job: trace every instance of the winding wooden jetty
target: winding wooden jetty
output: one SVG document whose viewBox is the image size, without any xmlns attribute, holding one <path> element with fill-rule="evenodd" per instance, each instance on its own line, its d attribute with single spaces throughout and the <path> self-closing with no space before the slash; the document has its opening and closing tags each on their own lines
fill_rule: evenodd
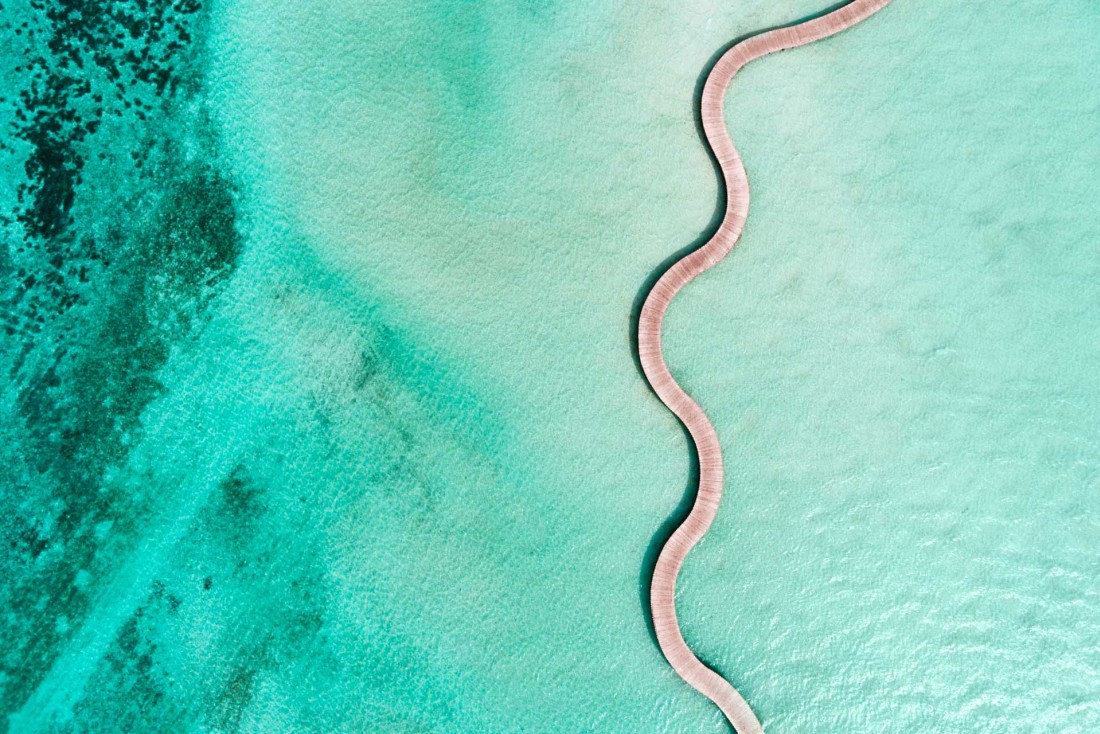
<svg viewBox="0 0 1100 734">
<path fill-rule="evenodd" d="M 688 647 L 680 631 L 675 606 L 675 589 L 677 577 L 687 553 L 702 538 L 714 519 L 723 492 L 723 466 L 719 438 L 704 411 L 674 380 L 663 358 L 661 342 L 662 322 L 669 303 L 682 287 L 725 257 L 742 234 L 750 203 L 749 185 L 744 166 L 724 124 L 723 105 L 725 93 L 735 74 L 749 62 L 777 51 L 802 46 L 838 33 L 862 21 L 887 5 L 892 0 L 856 0 L 838 9 L 802 23 L 765 32 L 734 45 L 717 62 L 706 80 L 701 101 L 701 116 L 705 135 L 722 171 L 728 198 L 724 217 L 714 236 L 704 245 L 675 263 L 656 283 L 644 302 L 638 325 L 639 356 L 646 378 L 660 399 L 686 426 L 696 447 L 699 464 L 699 485 L 692 511 L 664 545 L 656 564 L 651 585 L 650 600 L 654 626 L 661 650 L 676 672 L 688 683 L 713 701 L 722 711 L 738 734 L 762 734 L 763 727 L 745 700 L 727 680 L 703 664 Z"/>
</svg>

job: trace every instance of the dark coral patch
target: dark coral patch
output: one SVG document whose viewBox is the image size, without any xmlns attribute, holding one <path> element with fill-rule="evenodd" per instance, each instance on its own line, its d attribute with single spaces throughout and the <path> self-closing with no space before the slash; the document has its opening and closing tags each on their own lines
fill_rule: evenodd
<svg viewBox="0 0 1100 734">
<path fill-rule="evenodd" d="M 219 164 L 217 142 L 201 102 L 206 9 L 192 0 L 31 0 L 20 10 L 0 4 L 0 36 L 20 58 L 0 104 L 2 169 L 14 173 L 0 190 L 0 363 L 13 394 L 0 419 L 9 465 L 0 480 L 0 607 L 8 611 L 0 621 L 0 704 L 5 712 L 19 710 L 82 620 L 113 548 L 123 547 L 142 513 L 143 499 L 109 479 L 142 436 L 141 412 L 164 391 L 159 374 L 173 350 L 196 330 L 241 251 L 232 184 Z M 160 601 L 170 613 L 183 607 L 182 597 L 169 595 Z M 137 653 L 137 672 L 149 653 Z"/>
</svg>

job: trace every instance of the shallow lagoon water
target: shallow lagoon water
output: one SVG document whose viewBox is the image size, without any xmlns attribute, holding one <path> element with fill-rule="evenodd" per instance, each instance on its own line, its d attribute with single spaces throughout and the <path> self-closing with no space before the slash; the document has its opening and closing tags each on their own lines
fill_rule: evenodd
<svg viewBox="0 0 1100 734">
<path fill-rule="evenodd" d="M 162 109 L 178 156 L 217 171 L 199 181 L 230 182 L 235 245 L 201 261 L 221 276 L 162 279 L 163 259 L 144 257 L 138 337 L 165 346 L 141 362 L 93 330 L 70 336 L 76 350 L 124 355 L 98 379 L 113 389 L 80 482 L 54 438 L 71 418 L 28 407 L 43 402 L 95 404 L 79 369 L 37 403 L 26 397 L 51 374 L 18 361 L 27 333 L 9 334 L 8 454 L 26 463 L 3 500 L 30 520 L 4 528 L 11 543 L 7 640 L 51 630 L 48 641 L 5 658 L 4 697 L 10 731 L 317 731 L 438 732 L 725 731 L 720 715 L 667 668 L 645 625 L 642 588 L 651 547 L 689 488 L 690 460 L 682 431 L 646 389 L 631 357 L 630 314 L 645 282 L 669 255 L 705 235 L 717 206 L 717 180 L 692 122 L 692 93 L 708 57 L 733 38 L 820 10 L 811 2 L 572 4 L 300 2 L 285 8 L 238 0 L 202 9 L 178 57 L 195 69 L 188 95 Z M 684 566 L 679 607 L 687 640 L 746 694 L 770 731 L 1094 731 L 1100 723 L 1098 556 L 1100 259 L 1097 10 L 1083 1 L 978 6 L 901 0 L 838 38 L 755 63 L 732 86 L 727 113 L 754 187 L 746 237 L 732 256 L 680 295 L 665 326 L 671 368 L 712 416 L 727 457 L 727 499 L 711 532 Z M 109 172 L 88 171 L 63 232 L 10 230 L 35 245 L 127 228 L 98 209 Z M 102 276 L 78 323 L 117 323 L 119 281 Z M 211 239 L 209 214 L 190 230 L 167 227 L 168 252 Z M 154 384 L 145 398 L 118 408 L 136 373 Z M 132 185 L 145 192 L 169 178 L 170 159 Z M 127 150 L 123 132 L 94 140 L 104 152 Z M 76 492 L 109 498 L 88 509 Z M 63 520 L 69 505 L 90 519 Z M 63 316 L 43 329 L 74 328 Z"/>
</svg>

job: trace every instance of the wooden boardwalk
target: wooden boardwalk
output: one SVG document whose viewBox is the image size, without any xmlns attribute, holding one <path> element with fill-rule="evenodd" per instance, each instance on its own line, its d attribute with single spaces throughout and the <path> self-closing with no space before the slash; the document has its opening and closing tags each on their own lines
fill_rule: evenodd
<svg viewBox="0 0 1100 734">
<path fill-rule="evenodd" d="M 675 606 L 676 579 L 687 554 L 706 532 L 715 516 L 723 490 L 723 466 L 718 436 L 703 410 L 674 380 L 663 358 L 661 343 L 662 322 L 669 303 L 682 287 L 725 257 L 739 239 L 749 210 L 750 194 L 746 172 L 724 124 L 723 99 L 731 80 L 744 65 L 767 54 L 812 43 L 853 26 L 886 6 L 891 0 L 855 0 L 841 8 L 799 24 L 766 32 L 737 43 L 719 59 L 706 80 L 701 101 L 701 116 L 705 135 L 722 171 L 728 198 L 725 216 L 714 236 L 704 245 L 674 264 L 656 283 L 646 299 L 639 319 L 638 336 L 640 359 L 646 378 L 663 403 L 684 423 L 694 441 L 699 463 L 699 485 L 693 509 L 662 549 L 653 574 L 650 599 L 654 626 L 661 650 L 678 675 L 714 702 L 722 711 L 739 734 L 763 733 L 761 724 L 743 697 L 719 674 L 703 665 L 687 646 L 679 628 Z"/>
</svg>

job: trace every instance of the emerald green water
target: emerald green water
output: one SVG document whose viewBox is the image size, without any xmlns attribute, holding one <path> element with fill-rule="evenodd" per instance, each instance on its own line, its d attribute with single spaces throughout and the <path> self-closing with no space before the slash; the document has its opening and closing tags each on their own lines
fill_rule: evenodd
<svg viewBox="0 0 1100 734">
<path fill-rule="evenodd" d="M 717 179 L 692 121 L 693 90 L 708 59 L 730 39 L 822 10 L 811 0 L 727 3 L 495 2 L 116 2 L 107 10 L 75 0 L 3 2 L 1 195 L 4 317 L 2 415 L 0 732 L 728 732 L 719 712 L 677 678 L 660 655 L 643 615 L 647 569 L 692 485 L 684 433 L 646 388 L 631 356 L 631 311 L 664 260 L 708 233 L 718 204 Z M 754 187 L 748 229 L 734 254 L 683 292 L 666 318 L 665 352 L 674 373 L 711 415 L 727 456 L 727 497 L 711 532 L 686 562 L 677 603 L 687 641 L 746 695 L 769 732 L 1092 732 L 1100 729 L 1100 442 L 1100 263 L 1099 8 L 1083 0 L 981 4 L 899 0 L 844 35 L 750 65 L 732 85 L 726 111 Z"/>
</svg>

